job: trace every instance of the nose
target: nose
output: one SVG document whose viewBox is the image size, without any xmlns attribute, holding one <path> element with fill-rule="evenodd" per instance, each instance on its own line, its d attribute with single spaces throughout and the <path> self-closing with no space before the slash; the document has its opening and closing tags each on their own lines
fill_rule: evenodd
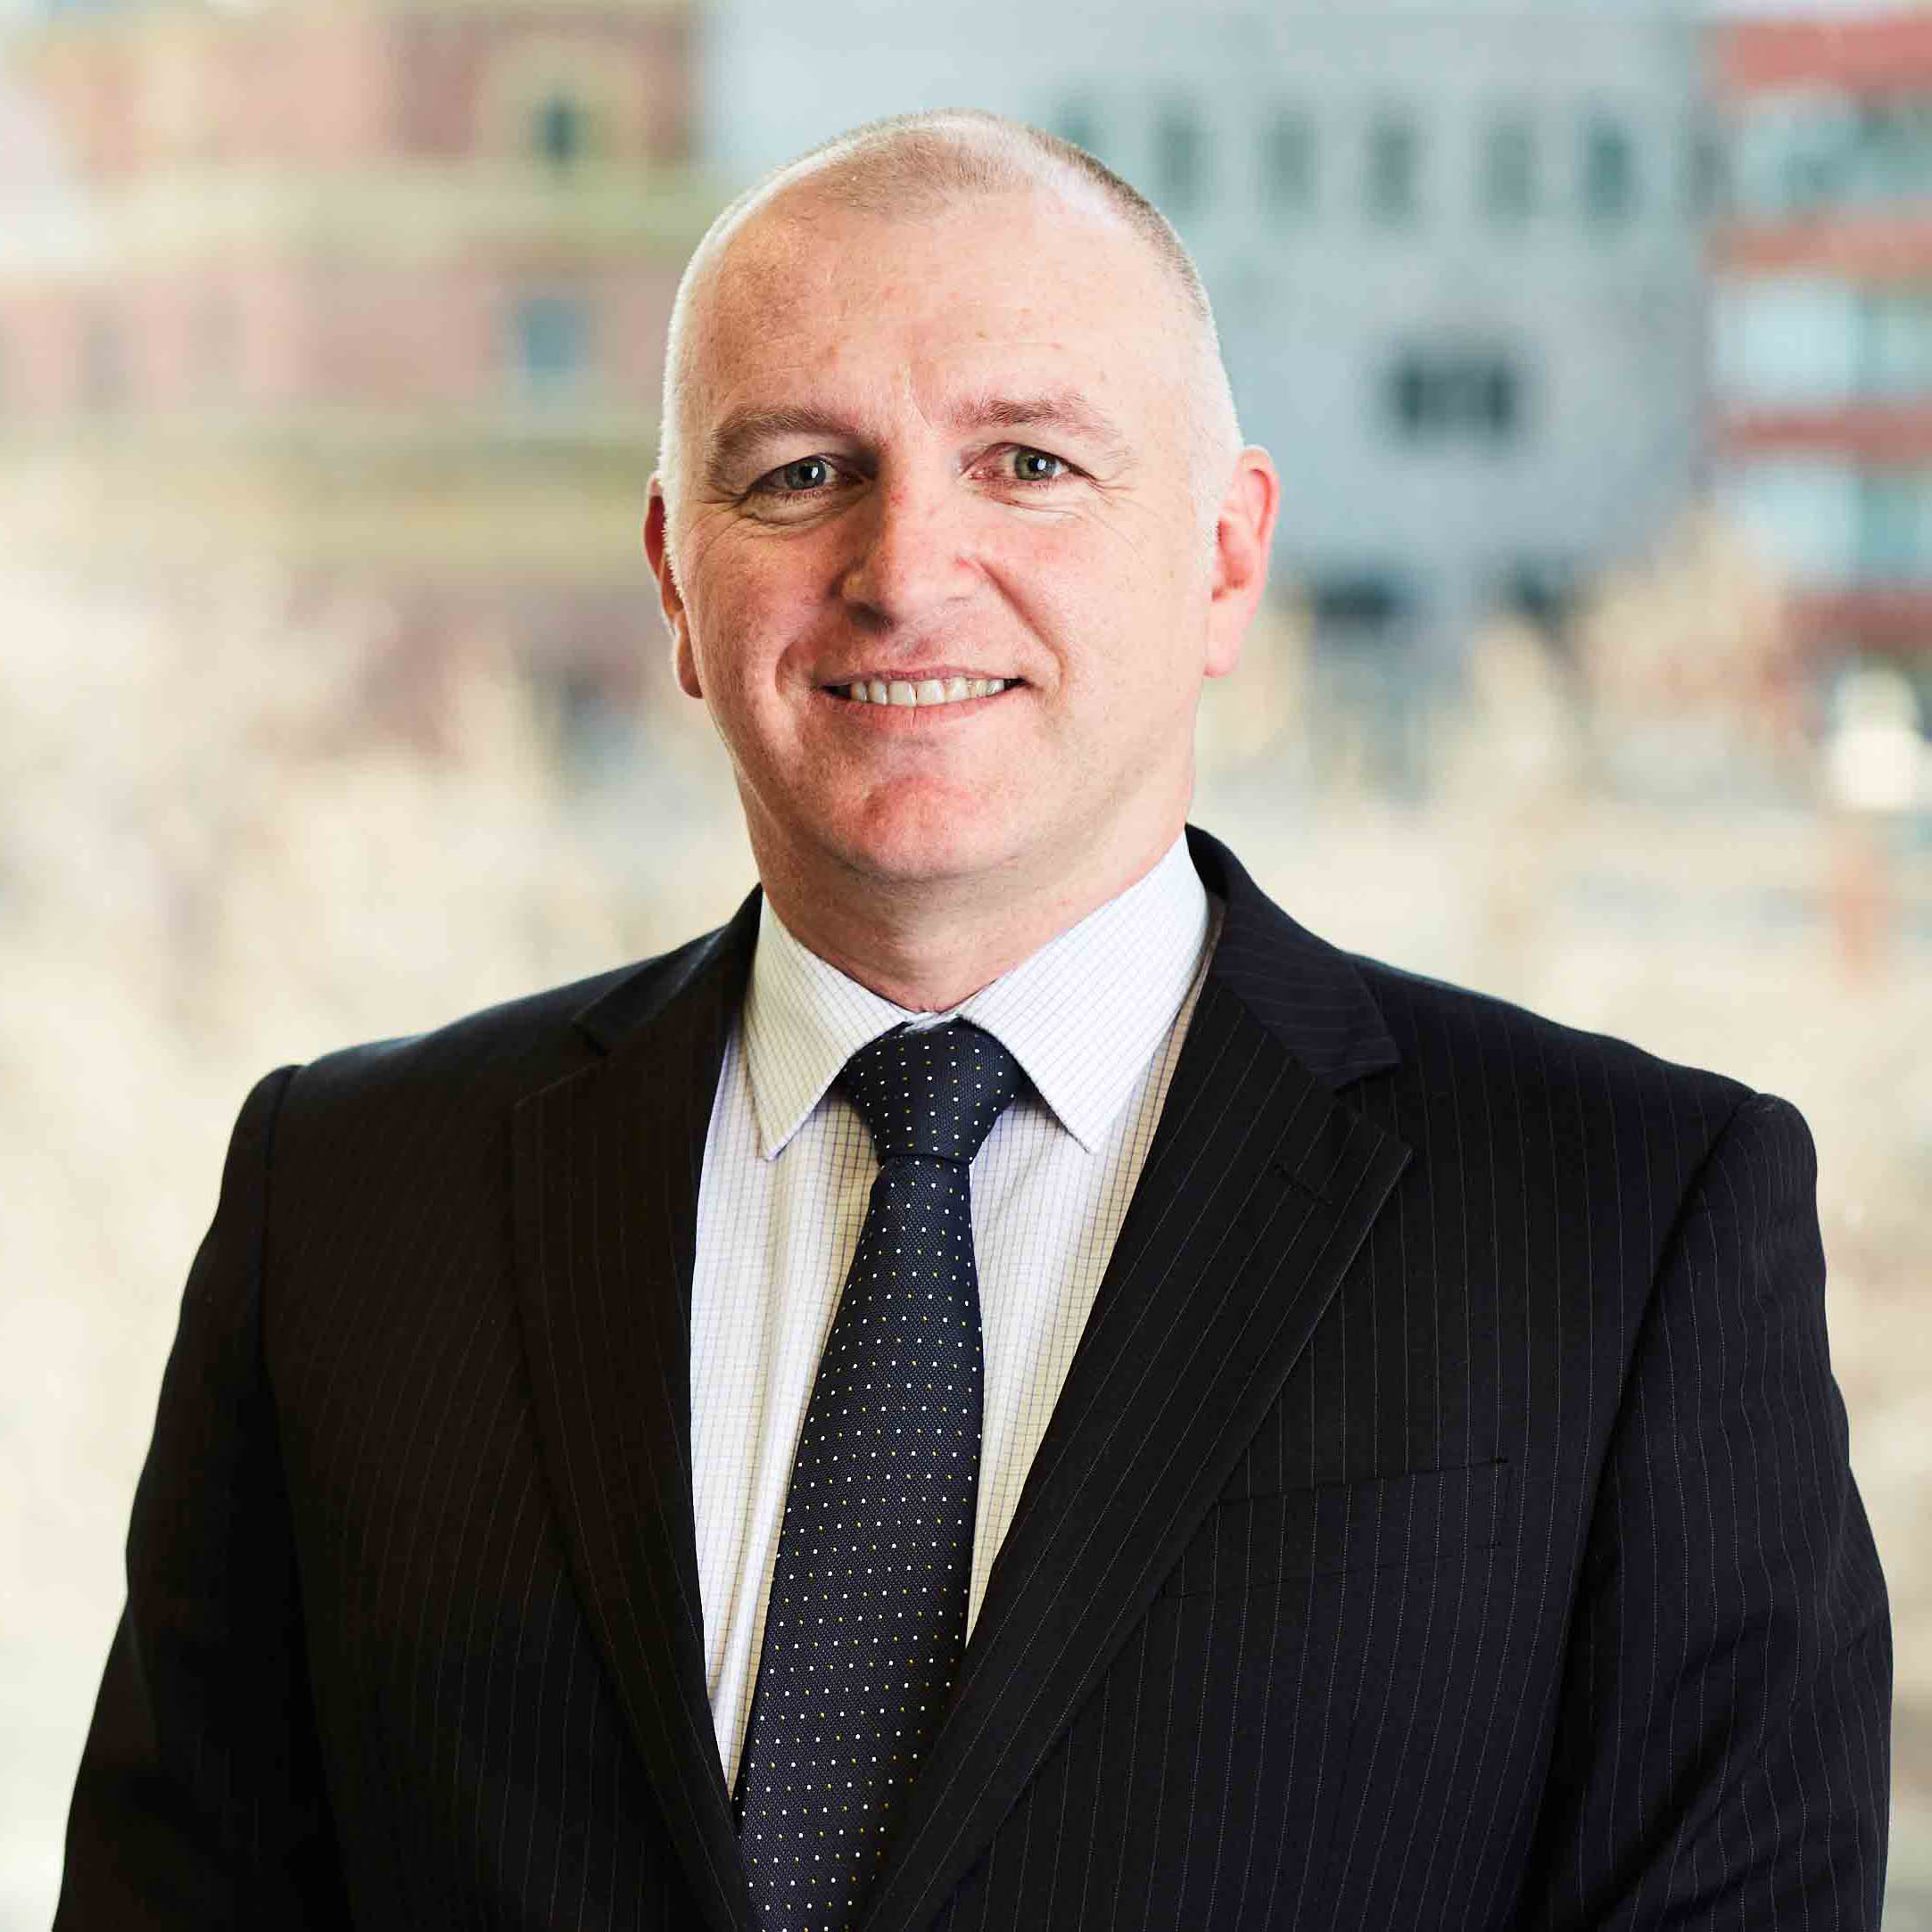
<svg viewBox="0 0 1932 1932">
<path fill-rule="evenodd" d="M 837 589 L 841 599 L 866 621 L 883 628 L 903 626 L 966 594 L 973 576 L 965 554 L 966 531 L 961 504 L 944 479 L 903 475 L 881 480 L 857 516 L 849 521 L 857 548 L 840 575 Z"/>
</svg>

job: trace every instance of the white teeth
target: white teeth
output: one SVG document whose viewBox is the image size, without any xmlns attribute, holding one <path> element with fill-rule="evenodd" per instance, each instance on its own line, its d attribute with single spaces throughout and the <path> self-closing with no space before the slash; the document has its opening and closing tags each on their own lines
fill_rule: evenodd
<svg viewBox="0 0 1932 1932">
<path fill-rule="evenodd" d="M 844 689 L 851 701 L 910 708 L 936 706 L 995 695 L 1018 680 L 978 679 L 954 676 L 945 679 L 930 678 L 917 681 L 871 679 L 853 681 Z"/>
</svg>

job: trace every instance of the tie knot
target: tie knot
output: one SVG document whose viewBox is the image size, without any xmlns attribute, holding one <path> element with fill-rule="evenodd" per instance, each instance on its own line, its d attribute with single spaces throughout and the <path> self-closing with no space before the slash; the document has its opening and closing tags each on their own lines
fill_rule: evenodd
<svg viewBox="0 0 1932 1932">
<path fill-rule="evenodd" d="M 970 1164 L 1001 1112 L 1019 1093 L 1023 1076 L 1018 1061 L 995 1036 L 963 1020 L 926 1029 L 896 1028 L 856 1052 L 842 1069 L 838 1082 L 870 1128 L 879 1162 L 913 1156 Z"/>
</svg>

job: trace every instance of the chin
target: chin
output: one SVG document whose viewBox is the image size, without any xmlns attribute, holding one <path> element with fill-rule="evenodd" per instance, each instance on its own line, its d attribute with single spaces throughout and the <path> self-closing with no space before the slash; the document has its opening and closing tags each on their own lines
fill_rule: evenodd
<svg viewBox="0 0 1932 1932">
<path fill-rule="evenodd" d="M 995 868 L 1011 857 L 1014 831 L 1003 814 L 989 808 L 985 801 L 919 801 L 899 798 L 870 811 L 847 826 L 837 842 L 854 868 L 882 879 L 906 883 L 956 878 Z"/>
</svg>

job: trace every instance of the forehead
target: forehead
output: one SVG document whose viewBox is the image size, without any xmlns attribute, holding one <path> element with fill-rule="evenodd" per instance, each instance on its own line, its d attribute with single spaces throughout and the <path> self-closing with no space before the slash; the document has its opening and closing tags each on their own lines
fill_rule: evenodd
<svg viewBox="0 0 1932 1932">
<path fill-rule="evenodd" d="M 1135 392 L 1147 400 L 1177 385 L 1189 348 L 1179 292 L 1147 243 L 1114 215 L 1042 188 L 983 194 L 909 219 L 850 209 L 819 194 L 796 192 L 759 211 L 728 239 L 695 294 L 688 336 L 689 429 L 699 435 L 736 406 L 797 399 L 800 392 L 897 389 L 922 405 L 937 403 L 939 392 L 1027 375 L 1106 387 L 1117 406 Z"/>
</svg>

